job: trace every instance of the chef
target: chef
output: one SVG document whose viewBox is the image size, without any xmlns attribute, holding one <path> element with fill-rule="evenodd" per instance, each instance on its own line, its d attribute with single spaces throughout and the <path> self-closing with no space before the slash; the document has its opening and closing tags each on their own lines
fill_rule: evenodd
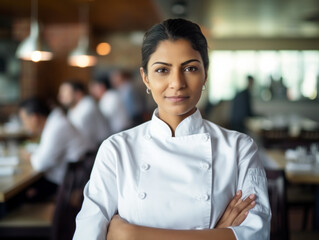
<svg viewBox="0 0 319 240">
<path fill-rule="evenodd" d="M 196 107 L 206 83 L 208 64 L 207 43 L 197 24 L 181 19 L 170 19 L 152 27 L 145 35 L 142 50 L 142 59 L 141 76 L 147 88 L 147 93 L 151 94 L 158 106 L 153 115 L 152 120 L 134 128 L 112 136 L 103 142 L 99 150 L 90 179 L 84 190 L 84 202 L 76 220 L 77 225 L 74 239 L 142 239 L 172 239 L 176 240 L 183 239 L 269 239 L 271 213 L 267 193 L 267 183 L 265 173 L 258 157 L 256 144 L 247 135 L 224 129 L 202 118 L 200 112 Z M 242 193 L 243 200 L 238 200 L 237 206 L 245 205 L 240 211 L 229 213 L 233 200 Z"/>
</svg>

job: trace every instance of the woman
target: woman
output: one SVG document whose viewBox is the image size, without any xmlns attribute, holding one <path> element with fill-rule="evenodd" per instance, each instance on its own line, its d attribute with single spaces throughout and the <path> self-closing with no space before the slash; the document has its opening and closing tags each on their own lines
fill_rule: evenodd
<svg viewBox="0 0 319 240">
<path fill-rule="evenodd" d="M 229 131 L 203 119 L 196 107 L 206 82 L 208 65 L 207 43 L 197 24 L 181 19 L 171 19 L 154 26 L 145 34 L 142 50 L 142 67 L 140 71 L 148 93 L 151 93 L 158 107 L 154 112 L 152 120 L 134 128 L 112 136 L 103 142 L 99 150 L 90 180 L 84 191 L 85 197 L 82 208 L 76 219 L 77 228 L 73 239 L 105 239 L 106 235 L 109 240 L 130 239 L 246 239 L 269 239 L 270 210 L 267 194 L 267 185 L 265 175 L 257 155 L 257 147 L 248 136 L 233 131 Z M 243 202 L 240 197 L 251 195 Z"/>
</svg>

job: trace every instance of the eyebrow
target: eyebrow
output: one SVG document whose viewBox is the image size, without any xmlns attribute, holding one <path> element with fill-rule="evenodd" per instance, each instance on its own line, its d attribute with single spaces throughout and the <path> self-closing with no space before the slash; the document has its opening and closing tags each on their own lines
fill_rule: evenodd
<svg viewBox="0 0 319 240">
<path fill-rule="evenodd" d="M 191 59 L 186 61 L 182 63 L 181 62 L 181 66 L 183 66 L 195 61 L 196 62 L 201 62 L 197 59 Z M 160 64 L 168 66 L 172 66 L 173 65 L 165 62 L 156 62 L 152 64 L 152 66 L 156 64 Z"/>
</svg>

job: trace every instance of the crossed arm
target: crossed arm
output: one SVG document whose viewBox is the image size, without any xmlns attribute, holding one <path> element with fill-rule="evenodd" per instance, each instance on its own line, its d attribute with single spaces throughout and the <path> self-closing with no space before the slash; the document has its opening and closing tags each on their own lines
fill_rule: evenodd
<svg viewBox="0 0 319 240">
<path fill-rule="evenodd" d="M 130 224 L 123 220 L 121 217 L 117 215 L 113 217 L 109 225 L 107 236 L 107 240 L 182 240 L 195 240 L 193 239 L 208 240 L 216 239 L 221 240 L 235 240 L 236 238 L 232 230 L 226 227 L 241 225 L 240 224 L 244 221 L 248 214 L 249 210 L 253 208 L 256 204 L 255 200 L 256 196 L 252 194 L 244 200 L 242 200 L 242 192 L 238 191 L 233 199 L 228 205 L 224 213 L 214 229 L 196 230 L 179 230 L 163 229 L 146 227 Z"/>
</svg>

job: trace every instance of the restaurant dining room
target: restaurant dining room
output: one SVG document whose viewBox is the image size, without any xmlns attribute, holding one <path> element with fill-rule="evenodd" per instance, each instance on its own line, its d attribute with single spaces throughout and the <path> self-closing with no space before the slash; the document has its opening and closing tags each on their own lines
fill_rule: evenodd
<svg viewBox="0 0 319 240">
<path fill-rule="evenodd" d="M 82 239 L 226 239 L 319 240 L 319 0 L 53 0 L 0 0 L 0 239 L 55 240 Z M 207 47 L 191 34 L 193 23 L 207 42 Z M 205 77 L 202 85 L 194 83 L 200 76 Z M 180 125 L 171 125 L 175 117 Z M 176 19 L 171 25 L 167 19 Z M 195 130 L 202 123 L 203 129 Z"/>
</svg>

